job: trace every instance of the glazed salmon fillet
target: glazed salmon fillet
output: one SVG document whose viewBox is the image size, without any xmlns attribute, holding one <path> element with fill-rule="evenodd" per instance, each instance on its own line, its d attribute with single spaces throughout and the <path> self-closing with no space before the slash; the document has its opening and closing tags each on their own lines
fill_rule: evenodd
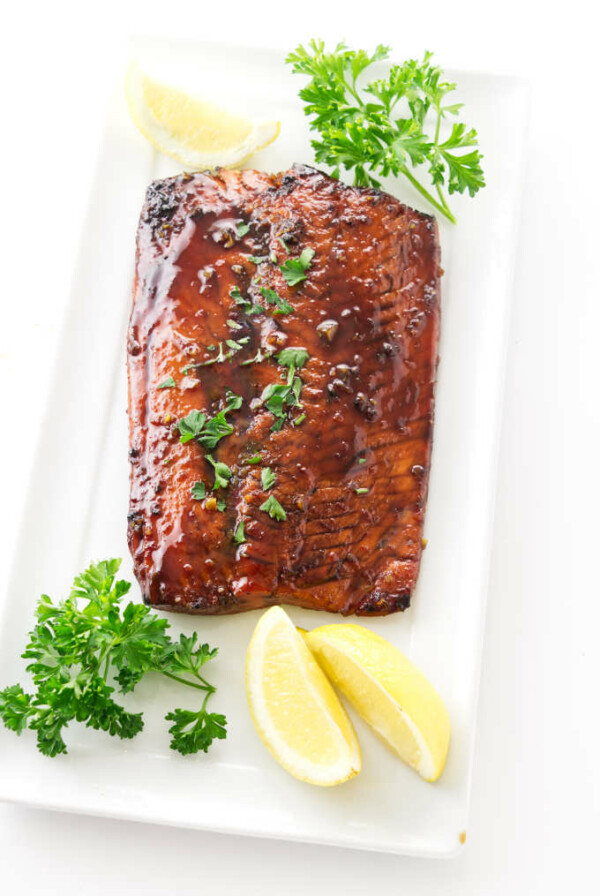
<svg viewBox="0 0 600 896">
<path fill-rule="evenodd" d="M 255 171 L 222 171 L 179 176 L 150 185 L 140 219 L 128 351 L 131 486 L 128 540 L 144 601 L 160 609 L 209 614 L 233 613 L 282 603 L 345 614 L 384 615 L 408 607 L 419 570 L 431 451 L 440 308 L 440 256 L 436 220 L 375 189 L 350 187 L 311 168 L 295 167 L 277 176 Z"/>
</svg>

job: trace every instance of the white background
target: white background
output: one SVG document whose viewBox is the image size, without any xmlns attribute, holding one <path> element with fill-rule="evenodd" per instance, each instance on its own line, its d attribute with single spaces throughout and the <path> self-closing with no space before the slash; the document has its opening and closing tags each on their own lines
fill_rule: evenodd
<svg viewBox="0 0 600 896">
<path fill-rule="evenodd" d="M 93 170 L 110 76 L 128 33 L 160 34 L 290 48 L 314 35 L 363 47 L 386 41 L 402 56 L 433 49 L 442 65 L 522 75 L 531 81 L 532 104 L 509 350 L 496 517 L 468 845 L 459 858 L 449 861 L 421 860 L 230 837 L 0 806 L 0 889 L 25 894 L 173 893 L 210 891 L 215 894 L 345 894 L 349 893 L 482 894 L 593 893 L 597 887 L 595 852 L 600 831 L 599 712 L 600 663 L 596 647 L 600 625 L 599 527 L 600 379 L 596 362 L 600 329 L 597 27 L 579 0 L 555 13 L 549 4 L 506 1 L 496 6 L 457 0 L 440 3 L 292 3 L 116 2 L 15 4 L 3 17 L 0 60 L 2 86 L 0 246 L 2 265 L 0 352 L 2 511 L 0 515 L 0 588 L 5 586 L 48 381 Z"/>
</svg>

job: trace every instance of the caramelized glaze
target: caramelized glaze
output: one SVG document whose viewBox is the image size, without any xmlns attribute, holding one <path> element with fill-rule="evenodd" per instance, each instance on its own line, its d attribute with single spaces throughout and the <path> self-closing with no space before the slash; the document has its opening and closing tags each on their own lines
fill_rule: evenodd
<svg viewBox="0 0 600 896">
<path fill-rule="evenodd" d="M 439 320 L 439 250 L 435 220 L 376 190 L 348 187 L 312 169 L 296 167 L 282 174 L 224 171 L 176 177 L 150 185 L 139 225 L 134 296 L 128 342 L 131 484 L 128 538 L 144 599 L 159 608 L 206 613 L 231 613 L 281 602 L 348 614 L 383 614 L 407 608 L 418 572 L 430 457 Z M 234 472 L 227 488 L 213 492 L 214 472 L 197 441 L 180 444 L 177 422 L 195 408 L 211 416 L 223 408 L 227 388 L 244 400 L 241 408 L 227 414 L 234 432 L 221 440 L 211 454 Z M 280 432 L 271 431 L 275 418 L 259 401 L 264 388 L 287 374 L 273 358 L 245 365 L 243 361 L 286 347 L 305 347 L 310 358 L 302 369 L 302 409 L 294 408 Z M 270 287 L 293 306 L 293 313 L 277 315 L 270 305 L 263 314 L 249 315 L 229 296 L 232 288 L 264 307 L 260 286 Z M 305 247 L 316 252 L 303 282 L 289 287 L 278 267 L 289 257 L 297 258 Z M 206 348 L 229 340 L 249 340 L 225 362 L 195 367 L 217 355 Z M 285 521 L 273 520 L 259 507 L 273 493 L 288 515 Z M 269 466 L 278 480 L 267 494 L 261 489 L 261 468 Z M 190 489 L 197 480 L 206 483 L 207 500 L 193 500 Z M 247 542 L 237 545 L 232 536 L 242 521 Z M 248 256 L 269 257 L 273 259 L 257 266 Z M 172 375 L 176 388 L 156 388 Z M 219 512 L 212 497 L 225 501 L 225 511 Z M 246 235 L 237 236 L 240 223 L 250 225 Z M 303 412 L 307 416 L 299 426 L 291 422 Z M 247 463 L 259 453 L 261 464 Z"/>
</svg>

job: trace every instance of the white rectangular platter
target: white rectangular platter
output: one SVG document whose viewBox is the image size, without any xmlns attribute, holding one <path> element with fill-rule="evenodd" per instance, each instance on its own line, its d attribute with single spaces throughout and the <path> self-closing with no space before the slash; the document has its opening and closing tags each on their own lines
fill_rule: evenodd
<svg viewBox="0 0 600 896">
<path fill-rule="evenodd" d="M 210 679 L 219 687 L 211 707 L 227 714 L 229 736 L 204 755 L 183 758 L 169 750 L 164 712 L 193 698 L 168 681 L 148 678 L 124 703 L 145 713 L 146 728 L 134 741 L 123 741 L 73 725 L 67 732 L 69 756 L 48 760 L 37 753 L 33 735 L 0 731 L 0 798 L 50 808 L 218 831 L 426 856 L 451 856 L 459 850 L 466 829 L 493 510 L 507 317 L 516 242 L 527 95 L 522 83 L 505 78 L 459 71 L 447 73 L 458 82 L 468 121 L 478 128 L 488 185 L 476 199 L 455 199 L 458 226 L 442 224 L 443 316 L 433 460 L 425 534 L 429 541 L 412 607 L 403 614 L 361 622 L 397 644 L 422 668 L 444 697 L 454 729 L 447 767 L 438 784 L 427 784 L 401 763 L 353 716 L 364 753 L 362 774 L 340 787 L 321 789 L 295 781 L 276 765 L 256 735 L 247 711 L 243 680 L 244 653 L 259 613 L 220 618 L 172 617 L 173 632 L 196 630 L 221 652 L 210 668 Z M 132 577 L 125 537 L 128 490 L 125 340 L 137 220 L 146 185 L 153 179 L 178 172 L 177 165 L 155 152 L 134 129 L 128 114 L 120 80 L 111 103 L 48 406 L 46 410 L 9 589 L 2 599 L 0 622 L 0 687 L 27 679 L 21 654 L 39 593 L 65 594 L 73 575 L 93 559 L 122 555 L 124 577 Z M 233 106 L 256 109 L 283 122 L 279 140 L 252 160 L 252 166 L 276 171 L 312 159 L 309 131 L 297 93 L 302 81 L 284 65 L 283 53 L 235 47 L 147 42 L 136 44 L 136 54 L 145 68 L 192 88 L 209 86 Z M 292 609 L 293 621 L 307 628 L 336 620 L 328 615 Z M 403 182 L 388 184 L 389 190 L 420 209 L 423 201 Z"/>
</svg>

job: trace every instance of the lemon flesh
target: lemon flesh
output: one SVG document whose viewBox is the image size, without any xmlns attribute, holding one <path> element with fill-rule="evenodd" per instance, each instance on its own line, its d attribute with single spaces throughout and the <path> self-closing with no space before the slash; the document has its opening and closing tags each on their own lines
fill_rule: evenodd
<svg viewBox="0 0 600 896">
<path fill-rule="evenodd" d="M 234 166 L 240 164 L 252 155 L 275 140 L 279 132 L 279 122 L 255 122 L 232 114 L 217 105 L 192 96 L 178 89 L 160 82 L 143 73 L 136 63 L 132 63 L 127 72 L 125 84 L 126 96 L 131 116 L 138 129 L 157 149 L 175 158 L 189 170 Z"/>
<path fill-rule="evenodd" d="M 286 613 L 279 607 L 273 607 L 261 616 L 251 639 L 246 658 L 246 690 L 251 716 L 261 738 L 276 760 L 296 778 L 316 785 L 329 786 L 344 782 L 358 773 L 361 766 L 360 750 L 353 727 L 335 692 Z"/>
<path fill-rule="evenodd" d="M 450 725 L 447 711 L 439 695 L 424 675 L 403 653 L 377 634 L 358 625 L 344 624 L 323 626 L 305 634 L 305 640 L 316 659 L 330 679 L 346 697 L 361 716 L 404 762 L 408 764 L 428 781 L 434 781 L 442 774 L 448 750 L 450 737 Z"/>
</svg>

